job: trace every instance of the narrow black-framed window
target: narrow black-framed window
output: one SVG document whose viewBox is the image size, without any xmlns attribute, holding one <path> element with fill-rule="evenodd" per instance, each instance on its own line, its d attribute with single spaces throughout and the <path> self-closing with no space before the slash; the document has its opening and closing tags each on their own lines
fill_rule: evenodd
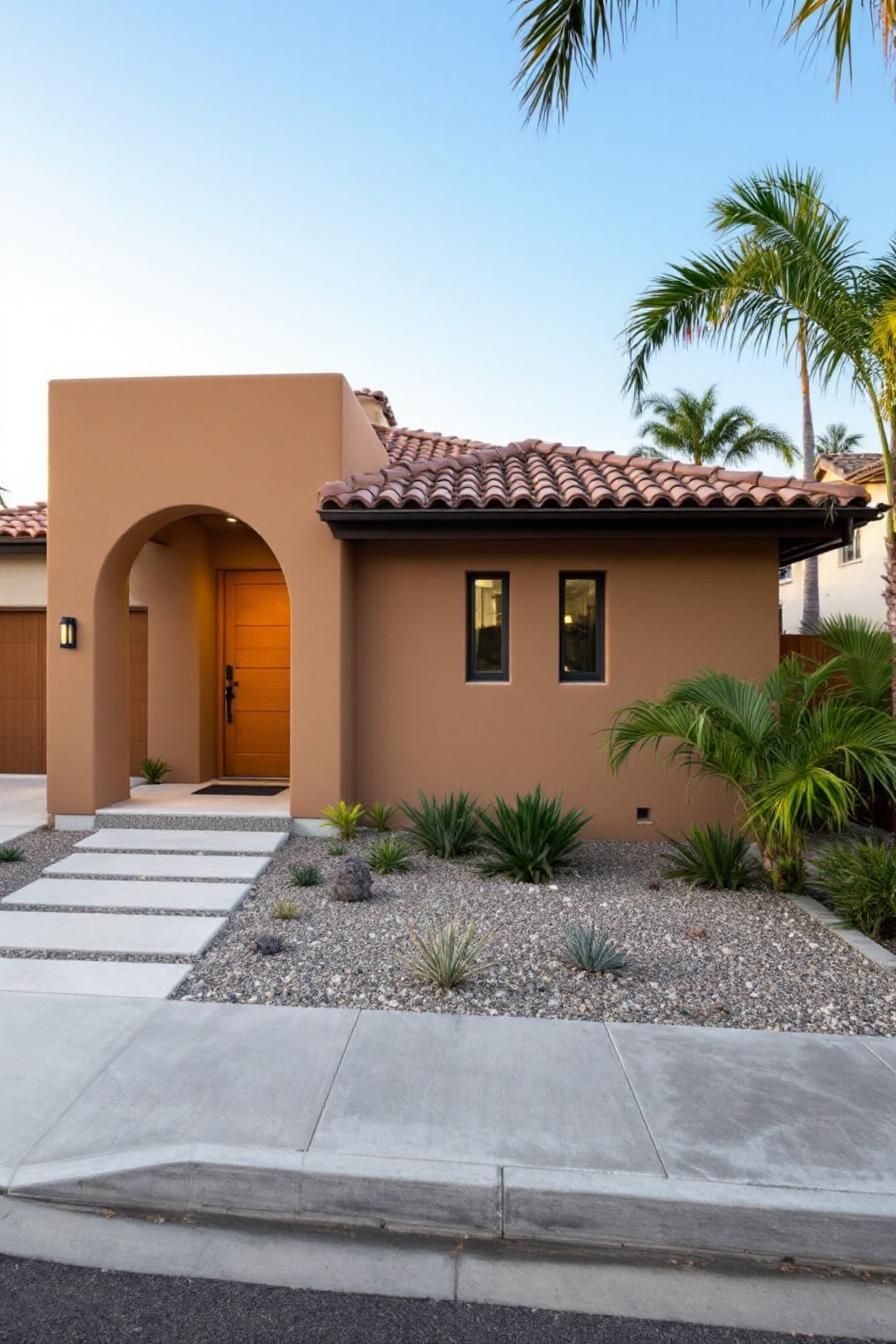
<svg viewBox="0 0 896 1344">
<path fill-rule="evenodd" d="M 600 572 L 561 572 L 559 578 L 559 677 L 562 682 L 603 682 L 605 678 L 605 575 Z"/>
<path fill-rule="evenodd" d="M 505 682 L 509 680 L 509 574 L 505 572 L 467 573 L 467 681 Z"/>
</svg>

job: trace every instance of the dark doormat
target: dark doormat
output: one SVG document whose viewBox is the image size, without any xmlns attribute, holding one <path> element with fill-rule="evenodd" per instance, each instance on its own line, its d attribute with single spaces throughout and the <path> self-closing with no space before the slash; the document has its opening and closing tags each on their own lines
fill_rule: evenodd
<svg viewBox="0 0 896 1344">
<path fill-rule="evenodd" d="M 194 795 L 258 796 L 273 796 L 286 791 L 286 785 L 218 784 L 212 784 L 194 791 Z"/>
</svg>

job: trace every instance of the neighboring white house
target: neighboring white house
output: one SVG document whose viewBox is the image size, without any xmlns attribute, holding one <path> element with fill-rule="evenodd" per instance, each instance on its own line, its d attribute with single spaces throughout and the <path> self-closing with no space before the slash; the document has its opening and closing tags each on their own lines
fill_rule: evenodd
<svg viewBox="0 0 896 1344">
<path fill-rule="evenodd" d="M 840 614 L 852 614 L 880 622 L 884 621 L 883 576 L 885 557 L 885 519 L 883 515 L 880 520 L 856 531 L 852 543 L 848 546 L 818 556 L 820 613 L 822 618 Z M 886 489 L 881 455 L 858 453 L 842 453 L 818 457 L 814 477 L 820 481 L 848 481 L 863 484 L 875 504 L 886 505 Z M 782 633 L 800 633 L 804 562 L 798 562 L 779 570 L 779 599 Z"/>
</svg>

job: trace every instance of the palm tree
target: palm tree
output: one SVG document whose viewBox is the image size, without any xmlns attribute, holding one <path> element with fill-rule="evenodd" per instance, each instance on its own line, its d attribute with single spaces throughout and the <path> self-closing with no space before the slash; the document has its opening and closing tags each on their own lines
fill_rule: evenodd
<svg viewBox="0 0 896 1344">
<path fill-rule="evenodd" d="M 654 395 L 644 398 L 642 405 L 654 418 L 646 420 L 640 427 L 640 436 L 651 441 L 635 450 L 651 457 L 671 457 L 701 465 L 720 463 L 727 467 L 738 467 L 749 461 L 757 451 L 769 451 L 779 454 L 788 465 L 793 465 L 799 456 L 790 438 L 774 426 L 760 423 L 745 406 L 732 406 L 717 413 L 718 398 L 716 386 L 711 386 L 701 397 L 678 387 L 672 397 Z"/>
<path fill-rule="evenodd" d="M 641 0 L 519 0 L 517 32 L 521 50 L 521 64 L 514 81 L 527 121 L 534 117 L 542 128 L 547 126 L 554 115 L 562 122 L 568 108 L 570 80 L 575 72 L 584 77 L 595 75 L 600 58 L 611 56 L 614 40 L 623 46 L 634 30 L 642 4 Z M 830 47 L 837 91 L 845 72 L 851 79 L 853 30 L 867 10 L 870 30 L 881 42 L 886 63 L 896 58 L 896 0 L 791 0 L 791 18 L 785 37 L 806 39 L 810 48 Z M 784 0 L 762 0 L 765 5 L 784 5 Z M 653 8 L 660 0 L 643 0 Z"/>
<path fill-rule="evenodd" d="M 800 886 L 804 876 L 805 836 L 812 829 L 840 829 L 860 807 L 863 793 L 881 792 L 891 798 L 896 790 L 896 718 L 850 694 L 837 694 L 838 661 L 834 660 L 811 670 L 793 655 L 783 661 L 767 679 L 757 685 L 720 672 L 705 671 L 677 683 L 660 700 L 639 700 L 617 712 L 610 729 L 607 745 L 610 767 L 615 773 L 636 749 L 666 747 L 669 759 L 695 775 L 722 779 L 734 791 L 743 823 L 752 834 L 773 884 L 781 890 Z"/>
<path fill-rule="evenodd" d="M 818 435 L 816 441 L 816 449 L 819 454 L 830 455 L 854 452 L 858 450 L 863 437 L 861 433 L 849 432 L 846 424 L 842 422 L 833 422 L 828 425 L 822 434 Z"/>
<path fill-rule="evenodd" d="M 630 359 L 625 385 L 639 406 L 644 397 L 649 359 L 666 344 L 700 339 L 764 351 L 774 344 L 787 361 L 795 361 L 799 377 L 802 409 L 802 476 L 813 478 L 816 453 L 810 391 L 810 349 L 815 333 L 806 312 L 820 273 L 843 275 L 853 264 L 854 250 L 846 240 L 846 224 L 823 201 L 821 176 L 784 168 L 736 182 L 710 208 L 711 225 L 722 241 L 713 252 L 697 255 L 656 279 L 634 305 L 625 332 Z M 818 559 L 811 556 L 804 564 L 802 629 L 811 631 L 819 620 Z"/>
</svg>

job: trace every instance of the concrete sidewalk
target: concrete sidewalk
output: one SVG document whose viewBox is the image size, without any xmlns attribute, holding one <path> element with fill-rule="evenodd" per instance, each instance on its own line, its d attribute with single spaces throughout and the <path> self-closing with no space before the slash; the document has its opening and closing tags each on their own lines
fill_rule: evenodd
<svg viewBox="0 0 896 1344">
<path fill-rule="evenodd" d="M 794 1259 L 827 1265 L 896 1269 L 896 1040 L 885 1039 L 324 1009 L 291 1009 L 13 993 L 0 995 L 0 1184 L 12 1196 L 65 1204 L 243 1218 L 473 1239 L 485 1243 Z"/>
</svg>

